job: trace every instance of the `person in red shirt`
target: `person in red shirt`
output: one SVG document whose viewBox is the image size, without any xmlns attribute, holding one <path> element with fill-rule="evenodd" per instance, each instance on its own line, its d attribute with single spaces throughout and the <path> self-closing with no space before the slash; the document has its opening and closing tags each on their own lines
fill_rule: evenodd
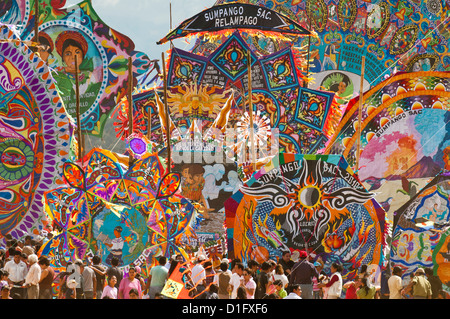
<svg viewBox="0 0 450 319">
<path fill-rule="evenodd" d="M 354 281 L 350 281 L 345 283 L 342 287 L 347 290 L 346 291 L 345 299 L 357 299 L 357 295 L 356 292 L 360 286 L 361 285 L 359 276 L 358 278 L 357 276 Z"/>
</svg>

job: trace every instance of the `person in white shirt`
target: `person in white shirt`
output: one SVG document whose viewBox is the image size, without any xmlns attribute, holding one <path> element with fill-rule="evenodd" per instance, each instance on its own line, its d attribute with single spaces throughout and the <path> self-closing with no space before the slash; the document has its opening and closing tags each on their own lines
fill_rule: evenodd
<svg viewBox="0 0 450 319">
<path fill-rule="evenodd" d="M 283 288 L 287 289 L 289 282 L 289 280 L 285 274 L 283 268 L 281 264 L 277 264 L 275 269 L 275 273 L 273 276 L 273 280 L 281 280 L 283 283 Z"/>
<path fill-rule="evenodd" d="M 110 253 L 107 258 L 106 261 L 107 264 L 110 264 L 113 257 L 115 257 L 120 260 L 119 261 L 119 266 L 123 266 L 122 254 L 123 256 L 124 239 L 120 236 L 123 230 L 121 226 L 118 226 L 114 228 L 114 232 L 115 238 L 110 241 L 112 242 L 108 243 L 103 243 L 110 249 Z"/>
<path fill-rule="evenodd" d="M 300 285 L 301 284 L 293 284 L 291 287 L 291 291 L 288 296 L 282 299 L 302 299 L 301 296 L 302 291 Z"/>
<path fill-rule="evenodd" d="M 118 291 L 115 285 L 117 283 L 117 279 L 116 276 L 113 275 L 110 279 L 109 277 L 108 285 L 105 286 L 102 293 L 101 298 L 102 299 L 117 299 L 118 293 Z"/>
<path fill-rule="evenodd" d="M 402 297 L 401 292 L 403 288 L 401 276 L 402 274 L 402 270 L 400 267 L 396 266 L 393 269 L 392 276 L 388 279 L 389 295 L 389 299 L 402 299 Z"/>
<path fill-rule="evenodd" d="M 26 291 L 23 286 L 28 270 L 26 263 L 21 260 L 21 251 L 15 251 L 14 254 L 13 259 L 9 261 L 5 264 L 4 269 L 9 273 L 8 280 L 9 285 L 13 286 L 10 293 L 13 298 L 17 293 L 23 300 L 26 296 L 25 293 Z"/>
<path fill-rule="evenodd" d="M 244 266 L 242 262 L 237 262 L 234 267 L 232 271 L 232 275 L 230 281 L 230 285 L 232 286 L 232 290 L 231 299 L 236 299 L 237 295 L 237 290 L 240 285 L 241 285 L 241 281 L 244 268 Z"/>
<path fill-rule="evenodd" d="M 232 272 L 229 268 L 229 267 L 230 260 L 226 258 L 224 258 L 220 261 L 226 263 L 228 266 L 227 270 L 226 270 L 230 275 L 231 277 L 232 273 Z"/>
<path fill-rule="evenodd" d="M 202 264 L 205 259 L 206 258 L 202 255 L 199 255 L 197 259 L 196 264 L 192 269 L 191 279 L 192 279 L 194 286 L 201 283 L 205 278 L 206 277 L 206 273 L 204 268 Z"/>
<path fill-rule="evenodd" d="M 38 263 L 38 258 L 36 254 L 32 254 L 28 256 L 28 262 L 30 266 L 27 274 L 25 280 L 25 285 L 24 285 L 27 290 L 28 299 L 39 299 L 39 283 L 41 275 L 41 268 Z"/>
</svg>

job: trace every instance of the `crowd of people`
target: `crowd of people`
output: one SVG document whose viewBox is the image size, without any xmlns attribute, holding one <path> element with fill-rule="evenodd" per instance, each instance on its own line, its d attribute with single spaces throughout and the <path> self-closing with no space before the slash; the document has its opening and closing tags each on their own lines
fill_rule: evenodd
<svg viewBox="0 0 450 319">
<path fill-rule="evenodd" d="M 1 299 L 166 299 L 163 290 L 166 283 L 179 264 L 184 266 L 183 280 L 190 297 L 196 299 L 433 299 L 446 298 L 439 279 L 430 268 L 418 268 L 407 285 L 403 285 L 401 267 L 393 267 L 392 273 L 385 277 L 385 290 L 375 283 L 365 264 L 360 268 L 354 280 L 343 283 L 342 266 L 338 263 L 333 263 L 328 274 L 324 272 L 324 264 L 319 257 L 316 261 L 303 250 L 294 255 L 287 250 L 278 261 L 270 260 L 259 263 L 253 260 L 243 263 L 240 259 L 230 260 L 225 258 L 215 265 L 203 255 L 199 254 L 191 261 L 186 261 L 180 254 L 171 258 L 159 257 L 144 278 L 139 266 L 120 267 L 117 258 L 112 258 L 110 266 L 104 266 L 98 256 L 91 257 L 88 262 L 78 259 L 68 264 L 65 272 L 57 273 L 46 256 L 37 257 L 40 246 L 45 242 L 45 236 L 41 236 L 36 239 L 27 236 L 22 240 L 8 239 L 7 246 L 0 249 L 0 285 Z"/>
</svg>

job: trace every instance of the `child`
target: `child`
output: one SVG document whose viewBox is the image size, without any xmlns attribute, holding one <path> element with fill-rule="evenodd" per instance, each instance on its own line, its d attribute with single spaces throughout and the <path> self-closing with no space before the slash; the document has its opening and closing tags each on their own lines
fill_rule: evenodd
<svg viewBox="0 0 450 319">
<path fill-rule="evenodd" d="M 279 279 L 274 281 L 274 285 L 276 290 L 276 294 L 282 299 L 286 297 L 287 295 L 287 293 L 283 286 L 283 284 L 282 280 Z"/>
<path fill-rule="evenodd" d="M 134 289 L 134 288 L 130 290 L 129 293 L 129 299 L 139 299 L 139 291 L 138 293 L 137 289 Z"/>
</svg>

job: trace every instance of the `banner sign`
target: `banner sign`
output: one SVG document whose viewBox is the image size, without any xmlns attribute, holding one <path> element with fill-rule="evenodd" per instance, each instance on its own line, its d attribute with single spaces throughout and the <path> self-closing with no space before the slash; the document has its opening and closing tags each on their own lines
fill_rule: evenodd
<svg viewBox="0 0 450 319">
<path fill-rule="evenodd" d="M 181 23 L 180 26 L 173 30 L 156 44 L 163 44 L 168 41 L 195 33 L 199 32 L 218 31 L 228 29 L 253 29 L 297 35 L 309 35 L 309 31 L 292 20 L 275 11 L 259 6 L 249 4 L 231 3 L 232 4 L 218 5 L 205 10 Z"/>
</svg>

